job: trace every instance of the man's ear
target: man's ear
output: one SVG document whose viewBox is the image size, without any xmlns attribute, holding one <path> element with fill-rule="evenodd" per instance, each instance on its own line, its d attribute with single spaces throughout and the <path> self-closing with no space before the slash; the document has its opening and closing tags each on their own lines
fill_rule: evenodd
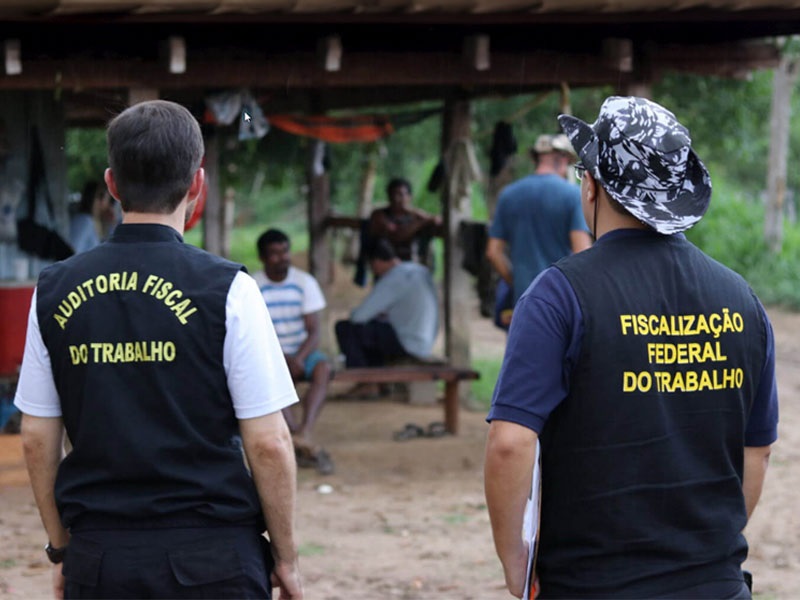
<svg viewBox="0 0 800 600">
<path fill-rule="evenodd" d="M 110 195 L 118 201 L 121 201 L 117 188 L 113 173 L 111 169 L 107 168 L 104 173 L 104 180 Z"/>
<path fill-rule="evenodd" d="M 196 201 L 199 197 L 202 191 L 205 180 L 205 173 L 203 168 L 201 167 L 194 173 L 188 192 L 188 199 L 190 203 Z"/>
<path fill-rule="evenodd" d="M 586 193 L 586 198 L 589 203 L 593 203 L 597 201 L 597 184 L 595 180 L 590 173 L 586 171 L 583 176 Z"/>
</svg>

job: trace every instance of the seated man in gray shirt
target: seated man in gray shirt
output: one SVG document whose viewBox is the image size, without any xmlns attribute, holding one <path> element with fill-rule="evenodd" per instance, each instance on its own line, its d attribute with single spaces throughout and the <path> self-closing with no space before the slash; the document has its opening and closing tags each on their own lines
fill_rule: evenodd
<svg viewBox="0 0 800 600">
<path fill-rule="evenodd" d="M 377 280 L 370 294 L 351 313 L 350 320 L 336 322 L 335 330 L 340 349 L 345 356 L 347 368 L 382 366 L 388 361 L 405 356 L 424 358 L 430 357 L 438 328 L 438 301 L 435 287 L 429 269 L 416 263 L 400 261 L 391 245 L 386 239 L 377 239 L 366 254 Z"/>
</svg>

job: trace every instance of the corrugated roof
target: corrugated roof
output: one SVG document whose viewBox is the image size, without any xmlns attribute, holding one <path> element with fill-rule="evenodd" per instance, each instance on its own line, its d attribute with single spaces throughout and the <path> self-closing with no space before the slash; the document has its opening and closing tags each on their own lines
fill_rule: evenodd
<svg viewBox="0 0 800 600">
<path fill-rule="evenodd" d="M 788 10 L 800 9 L 800 0 L 137 0 L 0 0 L 0 14 L 7 16 L 41 16 L 113 13 L 135 15 L 167 15 L 264 14 L 275 13 L 279 14 L 330 13 L 360 15 L 391 13 L 417 14 L 422 13 L 446 13 L 479 14 L 512 12 L 537 14 L 602 13 L 606 14 L 701 10 L 707 11 Z"/>
</svg>

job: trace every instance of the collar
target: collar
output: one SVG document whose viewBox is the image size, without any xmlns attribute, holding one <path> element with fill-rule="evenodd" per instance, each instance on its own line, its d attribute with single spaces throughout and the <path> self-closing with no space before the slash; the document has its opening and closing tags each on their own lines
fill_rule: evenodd
<svg viewBox="0 0 800 600">
<path fill-rule="evenodd" d="M 121 223 L 117 226 L 111 236 L 108 242 L 115 243 L 148 242 L 170 242 L 183 243 L 183 238 L 179 232 L 170 226 L 159 224 L 148 224 L 144 223 L 128 224 Z"/>
<path fill-rule="evenodd" d="M 652 229 L 630 229 L 624 228 L 622 229 L 617 229 L 607 232 L 596 241 L 595 244 L 604 243 L 611 241 L 622 239 L 637 238 L 657 238 L 681 240 L 687 239 L 683 233 L 678 233 L 670 235 L 661 234 Z"/>
</svg>

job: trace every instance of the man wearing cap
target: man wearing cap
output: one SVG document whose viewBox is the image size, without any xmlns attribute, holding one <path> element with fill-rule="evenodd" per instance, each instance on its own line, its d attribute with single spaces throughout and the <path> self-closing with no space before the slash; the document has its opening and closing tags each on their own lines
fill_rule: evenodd
<svg viewBox="0 0 800 600">
<path fill-rule="evenodd" d="M 295 464 L 291 438 L 281 411 L 298 399 L 259 288 L 243 267 L 183 243 L 184 224 L 203 188 L 203 139 L 198 122 L 186 108 L 163 100 L 134 104 L 111 121 L 107 131 L 109 164 L 104 177 L 110 193 L 121 202 L 125 218 L 106 243 L 43 270 L 33 296 L 15 405 L 23 412 L 22 439 L 32 488 L 49 541 L 45 551 L 53 566 L 54 596 L 72 598 L 269 598 L 273 584 L 281 587 L 283 597 L 302 598 L 294 533 Z M 73 447 L 62 457 L 64 428 Z M 261 532 L 269 532 L 271 551 Z"/>
<path fill-rule="evenodd" d="M 505 187 L 501 192 L 489 232 L 486 255 L 496 271 L 511 286 L 514 304 L 538 274 L 560 258 L 589 247 L 591 242 L 581 209 L 579 188 L 565 180 L 570 164 L 577 158 L 565 134 L 540 136 L 531 150 L 531 155 L 536 164 L 535 172 Z"/>
<path fill-rule="evenodd" d="M 740 569 L 748 548 L 742 532 L 760 496 L 771 444 L 775 441 L 778 415 L 771 325 L 758 299 L 740 276 L 703 254 L 680 233 L 701 219 L 711 200 L 710 174 L 692 149 L 689 133 L 667 109 L 643 98 L 613 97 L 606 100 L 594 125 L 566 115 L 558 118 L 580 157 L 582 207 L 597 242 L 590 250 L 565 258 L 543 272 L 518 302 L 492 404 L 486 454 L 485 486 L 495 543 L 511 594 L 522 595 L 527 552 L 520 533 L 537 440 L 541 442 L 542 480 L 540 535 L 536 567 L 542 598 L 751 598 Z"/>
</svg>

